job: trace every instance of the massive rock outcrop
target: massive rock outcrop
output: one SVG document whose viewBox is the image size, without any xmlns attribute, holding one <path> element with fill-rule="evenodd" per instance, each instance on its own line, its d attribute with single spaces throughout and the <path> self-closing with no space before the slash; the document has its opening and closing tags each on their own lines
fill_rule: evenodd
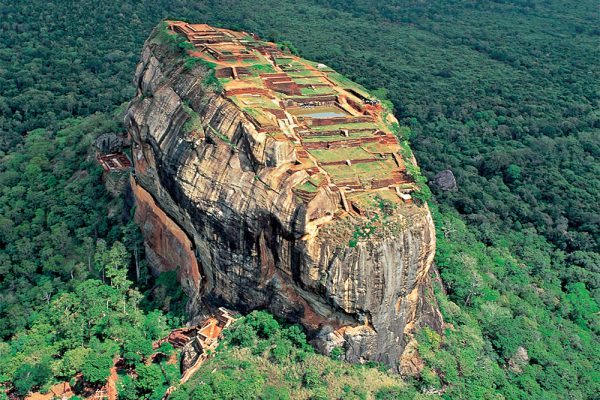
<svg viewBox="0 0 600 400">
<path fill-rule="evenodd" d="M 192 318 L 208 313 L 211 307 L 223 305 L 243 312 L 261 308 L 307 327 L 317 347 L 326 352 L 334 346 L 342 346 L 349 362 L 379 361 L 399 370 L 401 356 L 415 329 L 425 323 L 439 329 L 442 322 L 434 305 L 428 273 L 435 253 L 435 231 L 427 205 L 413 202 L 409 193 L 415 188 L 408 176 L 400 174 L 404 162 L 413 163 L 414 159 L 403 160 L 396 154 L 401 148 L 386 128 L 373 130 L 391 150 L 381 149 L 368 160 L 322 161 L 322 148 L 307 146 L 309 135 L 329 133 L 310 127 L 335 123 L 293 116 L 293 98 L 275 91 L 258 91 L 243 85 L 241 60 L 220 60 L 218 55 L 206 52 L 208 42 L 195 33 L 211 27 L 186 25 L 195 36 L 186 38 L 195 45 L 195 53 L 180 50 L 174 33 L 167 33 L 165 27 L 158 27 L 146 43 L 135 76 L 136 94 L 127 111 L 126 124 L 133 141 L 134 176 L 131 181 L 136 199 L 136 218 L 145 236 L 148 258 L 155 271 L 178 269 L 178 277 L 189 298 L 188 309 Z M 365 121 L 374 121 L 375 126 L 394 126 L 395 120 L 370 99 L 349 88 L 347 98 L 343 88 L 333 86 L 334 95 L 300 105 L 300 111 L 333 103 L 361 126 L 362 132 L 336 127 L 341 138 L 361 137 Z M 246 83 L 264 81 L 272 87 L 271 76 L 281 79 L 283 66 L 276 64 L 283 56 L 276 48 L 246 34 L 215 29 L 231 43 L 257 43 L 257 57 L 273 65 L 268 74 L 251 74 Z M 392 164 L 390 175 L 380 179 L 352 175 L 362 186 L 353 185 L 336 174 L 346 168 L 369 165 L 387 175 L 381 168 Z M 270 104 L 254 110 L 240 106 L 239 89 L 256 100 L 263 92 Z M 325 66 L 303 65 L 315 79 L 326 79 Z M 220 89 L 214 86 L 215 78 L 228 71 Z M 269 121 L 261 113 L 267 109 L 275 116 Z M 205 61 L 207 56 L 216 57 L 211 65 Z M 272 120 L 278 132 L 266 126 Z M 323 149 L 337 150 L 328 143 Z M 356 146 L 368 147 L 360 139 Z"/>
</svg>

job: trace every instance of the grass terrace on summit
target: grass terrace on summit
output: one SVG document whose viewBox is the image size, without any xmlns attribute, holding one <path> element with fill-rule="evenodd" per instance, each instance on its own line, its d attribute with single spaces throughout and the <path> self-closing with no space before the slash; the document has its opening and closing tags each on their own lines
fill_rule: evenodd
<svg viewBox="0 0 600 400">
<path fill-rule="evenodd" d="M 237 105 L 260 132 L 270 135 L 276 140 L 291 141 L 296 148 L 297 162 L 290 170 L 305 170 L 309 177 L 294 188 L 297 195 L 308 200 L 315 196 L 320 185 L 328 185 L 341 192 L 347 212 L 362 212 L 360 199 L 367 192 L 373 192 L 394 202 L 411 201 L 410 193 L 416 189 L 413 178 L 406 171 L 404 159 L 399 155 L 401 148 L 393 130 L 394 118 L 366 89 L 342 76 L 323 64 L 307 61 L 290 53 L 276 44 L 263 41 L 256 35 L 213 27 L 205 24 L 190 24 L 178 21 L 167 21 L 170 33 L 183 35 L 194 47 L 187 50 L 190 57 L 202 59 L 214 68 L 215 75 L 224 91 L 224 96 Z M 395 196 L 382 195 L 378 192 L 393 192 Z"/>
</svg>

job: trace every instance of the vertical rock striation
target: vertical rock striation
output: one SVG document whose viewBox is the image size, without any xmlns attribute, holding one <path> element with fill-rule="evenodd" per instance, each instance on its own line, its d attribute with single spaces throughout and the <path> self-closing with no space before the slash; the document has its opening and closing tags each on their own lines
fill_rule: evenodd
<svg viewBox="0 0 600 400">
<path fill-rule="evenodd" d="M 435 253 L 435 232 L 428 206 L 404 201 L 387 210 L 376 208 L 358 213 L 345 211 L 343 193 L 333 182 L 319 187 L 310 200 L 302 199 L 293 188 L 307 178 L 307 171 L 292 168 L 298 164 L 298 150 L 292 141 L 283 141 L 259 130 L 243 111 L 227 97 L 205 83 L 211 72 L 201 64 L 187 69 L 178 51 L 161 42 L 155 32 L 145 45 L 135 76 L 137 92 L 127 111 L 126 124 L 133 141 L 134 176 L 131 182 L 136 200 L 136 218 L 143 231 L 149 260 L 155 271 L 179 268 L 178 277 L 189 298 L 188 309 L 192 318 L 222 304 L 242 312 L 265 307 L 276 315 L 304 325 L 311 334 L 317 347 L 326 353 L 334 346 L 342 346 L 351 362 L 378 361 L 399 369 L 402 354 L 417 327 L 426 324 L 440 330 L 441 318 L 434 305 L 428 273 Z M 356 229 L 366 226 L 370 233 L 354 240 Z M 373 230 L 369 224 L 374 214 L 380 215 Z"/>
</svg>

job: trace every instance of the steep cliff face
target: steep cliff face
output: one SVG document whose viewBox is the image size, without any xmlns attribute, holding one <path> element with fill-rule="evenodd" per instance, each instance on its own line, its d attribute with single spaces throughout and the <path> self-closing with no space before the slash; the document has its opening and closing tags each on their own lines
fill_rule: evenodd
<svg viewBox="0 0 600 400">
<path fill-rule="evenodd" d="M 304 151 L 304 140 L 293 137 L 299 122 L 287 112 L 275 114 L 286 138 L 260 127 L 251 111 L 244 109 L 224 92 L 206 84 L 214 73 L 201 63 L 184 64 L 186 58 L 156 33 L 146 43 L 135 77 L 137 92 L 128 109 L 126 123 L 133 140 L 135 175 L 132 182 L 137 203 L 136 218 L 144 233 L 149 259 L 157 271 L 179 268 L 179 279 L 190 299 L 188 309 L 192 317 L 201 315 L 214 306 L 224 305 L 242 311 L 265 308 L 277 315 L 302 324 L 312 333 L 316 346 L 326 352 L 334 346 L 343 346 L 348 361 L 359 362 L 369 360 L 383 362 L 395 368 L 401 368 L 401 356 L 416 327 L 426 323 L 439 330 L 442 319 L 433 305 L 428 272 L 435 252 L 435 231 L 427 205 L 417 205 L 396 187 L 376 189 L 373 182 L 368 184 L 369 190 L 349 189 L 333 177 L 320 161 Z M 323 183 L 301 191 L 315 172 Z M 294 124 L 288 132 L 284 120 Z M 238 83 L 234 73 L 229 85 Z"/>
</svg>

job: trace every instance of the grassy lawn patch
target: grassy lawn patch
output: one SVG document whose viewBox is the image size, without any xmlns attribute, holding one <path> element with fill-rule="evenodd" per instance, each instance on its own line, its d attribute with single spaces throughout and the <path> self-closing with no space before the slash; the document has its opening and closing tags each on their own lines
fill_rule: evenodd
<svg viewBox="0 0 600 400">
<path fill-rule="evenodd" d="M 356 159 L 363 158 L 368 158 L 373 156 L 360 147 L 353 147 L 351 148 L 346 148 L 326 150 L 309 150 L 309 153 L 320 161 L 324 162 L 339 161 Z"/>
<path fill-rule="evenodd" d="M 264 73 L 274 73 L 276 72 L 272 64 L 253 64 L 253 65 L 249 65 L 245 68 L 247 68 L 251 70 L 253 74 L 258 75 Z"/>
<path fill-rule="evenodd" d="M 308 143 L 313 142 L 341 142 L 346 141 L 350 139 L 358 139 L 362 138 L 373 137 L 372 133 L 369 131 L 360 131 L 356 132 L 350 133 L 348 137 L 340 135 L 327 136 L 311 136 L 303 137 L 303 141 Z"/>
<path fill-rule="evenodd" d="M 296 186 L 296 189 L 311 193 L 313 193 L 317 192 L 317 186 L 313 184 L 310 180 L 308 180 L 306 181 L 300 185 Z"/>
<path fill-rule="evenodd" d="M 373 122 L 360 122 L 358 123 L 346 123 L 340 124 L 319 126 L 315 126 L 311 127 L 311 131 L 325 131 L 346 129 L 350 130 L 355 129 L 367 129 L 372 128 L 373 130 L 382 128 L 377 123 Z"/>
<path fill-rule="evenodd" d="M 336 92 L 330 87 L 328 86 L 316 86 L 312 88 L 305 87 L 300 89 L 302 90 L 301 91 L 302 95 L 306 95 L 309 96 L 313 95 L 332 94 Z"/>
</svg>

